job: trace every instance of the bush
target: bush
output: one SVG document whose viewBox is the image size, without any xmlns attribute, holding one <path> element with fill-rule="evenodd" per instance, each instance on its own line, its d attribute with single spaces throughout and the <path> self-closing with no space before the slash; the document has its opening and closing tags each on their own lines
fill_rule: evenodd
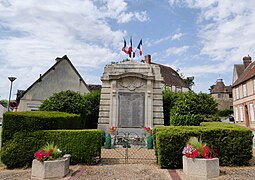
<svg viewBox="0 0 255 180">
<path fill-rule="evenodd" d="M 168 121 L 170 120 L 170 122 L 171 126 L 171 119 L 174 118 L 174 122 L 177 124 L 182 125 L 181 123 L 177 123 L 178 119 L 175 115 L 201 115 L 201 116 L 206 119 L 202 119 L 202 121 L 219 121 L 219 118 L 217 118 L 217 104 L 213 98 L 210 95 L 203 93 L 196 94 L 192 92 L 180 93 L 176 93 L 168 91 L 164 91 L 163 95 L 164 111 L 164 115 L 165 125 L 167 125 L 166 122 L 168 117 Z M 183 121 L 184 116 L 180 116 L 180 121 Z M 169 110 L 170 112 L 170 119 L 169 118 Z M 192 124 L 194 123 L 189 123 Z"/>
<path fill-rule="evenodd" d="M 80 114 L 80 112 L 82 112 L 84 106 L 83 103 L 83 96 L 78 92 L 77 92 L 69 90 L 65 91 L 62 91 L 58 93 L 54 93 L 49 99 L 43 101 L 42 105 L 39 108 L 39 110 L 44 111 L 54 111 L 65 112 L 69 113 Z"/>
<path fill-rule="evenodd" d="M 248 165 L 249 161 L 252 157 L 252 132 L 246 128 L 231 124 L 221 123 L 202 123 L 200 127 L 190 126 L 181 126 L 159 127 L 154 128 L 154 132 L 156 135 L 156 147 L 157 157 L 159 165 L 163 168 L 182 168 L 182 151 L 187 142 L 191 136 L 198 137 L 210 147 L 218 153 L 219 157 L 220 165 L 225 166 L 239 166 Z"/>
<path fill-rule="evenodd" d="M 82 118 L 84 115 L 84 118 L 86 121 L 85 129 L 97 129 L 98 119 L 99 114 L 100 96 L 100 91 L 95 91 L 85 94 L 83 100 L 84 105 L 84 109 L 82 113 Z"/>
<path fill-rule="evenodd" d="M 178 126 L 199 126 L 202 120 L 201 115 L 188 114 L 184 115 L 180 114 L 175 114 L 171 116 L 171 125 Z"/>
<path fill-rule="evenodd" d="M 50 130 L 48 131 L 22 132 L 16 133 L 12 140 L 8 141 L 1 151 L 1 160 L 8 168 L 12 168 L 30 166 L 34 157 L 34 153 L 48 143 L 46 142 L 52 142 L 56 145 L 65 153 L 71 154 L 71 163 L 87 163 L 89 164 L 95 162 L 96 158 L 101 156 L 101 130 Z"/>
<path fill-rule="evenodd" d="M 218 115 L 222 117 L 226 117 L 232 114 L 233 114 L 233 110 L 229 109 L 224 109 L 222 110 L 218 110 Z"/>
<path fill-rule="evenodd" d="M 179 93 L 177 93 L 173 92 L 168 89 L 165 89 L 163 92 L 163 103 L 164 119 L 164 125 L 166 126 L 170 125 L 170 110 L 174 105 L 175 102 L 179 95 Z"/>
<path fill-rule="evenodd" d="M 37 111 L 35 112 L 8 112 L 4 113 L 3 117 L 2 134 L 2 143 L 4 143 L 12 138 L 12 137 L 16 132 L 23 131 L 49 130 L 56 129 L 80 129 L 81 125 L 81 120 L 79 115 L 74 114 L 70 114 L 62 112 L 51 112 Z"/>
</svg>

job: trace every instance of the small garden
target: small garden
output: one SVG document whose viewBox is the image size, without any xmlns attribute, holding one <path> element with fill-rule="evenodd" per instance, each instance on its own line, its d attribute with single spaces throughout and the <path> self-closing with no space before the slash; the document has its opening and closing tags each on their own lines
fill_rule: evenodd
<svg viewBox="0 0 255 180">
<path fill-rule="evenodd" d="M 38 112 L 8 112 L 4 114 L 2 130 L 2 139 L 1 160 L 8 168 L 25 167 L 30 167 L 34 159 L 38 161 L 43 161 L 59 159 L 63 158 L 65 154 L 71 154 L 70 164 L 84 163 L 93 164 L 101 157 L 101 148 L 103 144 L 102 138 L 104 138 L 102 131 L 95 129 L 97 124 L 100 98 L 100 92 L 94 92 L 83 96 L 78 93 L 70 91 L 64 91 L 56 94 L 44 101 Z M 209 159 L 217 156 L 218 160 L 220 166 L 245 166 L 249 165 L 249 161 L 252 157 L 252 132 L 246 128 L 235 125 L 220 122 L 219 114 L 227 114 L 232 112 L 226 111 L 219 113 L 216 102 L 208 95 L 203 93 L 197 94 L 191 92 L 185 93 L 174 93 L 167 90 L 163 92 L 164 110 L 164 116 L 165 126 L 159 127 L 154 127 L 152 132 L 157 161 L 161 168 L 183 168 L 183 156 L 195 159 Z M 191 137 L 197 138 L 197 142 L 190 142 Z M 144 129 L 151 134 L 151 129 Z M 116 126 L 112 129 L 116 132 Z"/>
<path fill-rule="evenodd" d="M 62 158 L 64 154 L 71 154 L 71 163 L 74 164 L 80 163 L 93 164 L 100 158 L 101 152 L 101 131 L 96 129 L 89 129 L 97 123 L 100 93 L 101 92 L 93 92 L 83 96 L 78 93 L 71 91 L 65 91 L 55 94 L 47 100 L 44 101 L 40 108 L 40 111 L 32 112 L 8 112 L 3 115 L 2 136 L 1 160 L 8 168 L 25 167 L 31 166 L 33 159 L 37 158 L 38 161 L 52 160 Z M 57 153 L 57 149 L 61 152 L 62 156 L 55 156 Z M 49 149 L 44 147 L 48 144 L 55 144 L 55 146 L 51 145 Z M 96 108 L 95 110 L 91 108 Z"/>
</svg>

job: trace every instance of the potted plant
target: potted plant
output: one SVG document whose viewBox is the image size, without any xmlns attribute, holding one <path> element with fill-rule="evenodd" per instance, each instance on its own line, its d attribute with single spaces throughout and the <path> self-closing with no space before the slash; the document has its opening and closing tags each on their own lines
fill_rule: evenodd
<svg viewBox="0 0 255 180">
<path fill-rule="evenodd" d="M 109 130 L 109 131 L 111 135 L 115 135 L 115 133 L 117 129 L 117 127 L 115 126 L 111 126 Z"/>
<path fill-rule="evenodd" d="M 191 137 L 187 144 L 186 148 L 185 146 L 182 153 L 184 154 L 183 159 L 183 171 L 186 176 L 191 178 L 200 179 L 206 179 L 215 178 L 219 176 L 219 159 L 217 158 L 217 154 L 204 143 L 200 140 L 200 141 L 195 137 Z"/>
<path fill-rule="evenodd" d="M 153 142 L 152 129 L 149 127 L 145 127 L 144 129 L 146 133 L 147 139 L 147 149 L 153 149 Z"/>
<path fill-rule="evenodd" d="M 70 158 L 71 156 L 72 155 L 68 154 L 63 155 L 61 150 L 53 143 L 46 143 L 48 144 L 36 152 L 34 154 L 35 159 L 33 160 L 32 165 L 32 171 L 31 178 L 34 179 L 38 179 L 57 178 L 61 178 L 65 176 L 65 175 L 69 173 Z"/>
</svg>

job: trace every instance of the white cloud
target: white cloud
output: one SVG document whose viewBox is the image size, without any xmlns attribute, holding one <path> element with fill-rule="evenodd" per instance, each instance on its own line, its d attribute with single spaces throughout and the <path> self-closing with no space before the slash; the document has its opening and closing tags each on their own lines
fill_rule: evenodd
<svg viewBox="0 0 255 180">
<path fill-rule="evenodd" d="M 156 40 L 148 40 L 148 42 L 146 43 L 148 46 L 149 47 L 153 45 L 157 45 L 161 43 L 169 41 L 179 40 L 185 35 L 182 33 L 178 32 L 172 35 L 167 36 Z"/>
<path fill-rule="evenodd" d="M 191 72 L 199 76 L 212 73 L 219 74 L 222 72 L 232 74 L 233 66 L 234 63 L 242 63 L 242 57 L 249 54 L 255 58 L 255 49 L 254 51 L 255 42 L 253 37 L 255 37 L 255 8 L 253 0 L 239 1 L 232 1 L 210 0 L 205 1 L 197 0 L 169 0 L 169 4 L 172 6 L 185 6 L 191 8 L 199 9 L 200 11 L 199 18 L 197 22 L 199 28 L 198 35 L 201 43 L 200 57 L 207 57 L 206 59 L 208 65 L 202 65 L 184 68 L 186 72 L 190 73 Z"/>
<path fill-rule="evenodd" d="M 149 20 L 145 11 L 129 11 L 127 3 L 123 0 L 116 1 L 114 0 L 104 0 L 100 1 L 86 0 L 82 1 L 78 0 L 68 0 L 64 1 L 58 0 L 53 1 L 49 0 L 42 1 L 28 0 L 24 1 L 14 0 L 5 0 L 0 2 L 0 33 L 5 32 L 6 36 L 0 36 L 0 58 L 1 64 L 9 64 L 0 67 L 0 71 L 7 76 L 11 74 L 15 70 L 15 76 L 20 77 L 15 81 L 15 85 L 20 85 L 19 88 L 27 88 L 32 82 L 36 80 L 38 75 L 45 72 L 53 63 L 56 57 L 67 54 L 75 66 L 81 66 L 85 68 L 97 68 L 102 65 L 110 62 L 122 57 L 118 50 L 122 45 L 122 38 L 128 33 L 124 30 L 116 29 L 112 29 L 108 21 L 111 20 L 117 23 L 126 23 L 132 21 L 138 21 L 143 22 Z M 2 98 L 5 94 L 8 94 L 8 89 L 9 83 L 7 77 L 0 77 L 1 86 L 0 90 Z"/>
<path fill-rule="evenodd" d="M 165 50 L 165 58 L 170 56 L 173 55 L 180 55 L 186 52 L 190 47 L 188 46 L 184 46 L 180 47 L 171 47 Z"/>
<path fill-rule="evenodd" d="M 254 54 L 255 52 L 253 48 L 255 45 L 255 41 L 251 37 L 255 37 L 255 31 L 252 30 L 255 28 L 255 10 L 254 1 L 250 0 L 244 1 L 227 1 L 213 0 L 207 1 L 191 0 L 187 0 L 186 3 L 191 8 L 197 8 L 201 10 L 200 19 L 199 24 L 201 28 L 198 34 L 202 41 L 201 55 L 207 55 L 211 58 L 217 60 L 235 63 L 241 63 L 240 59 L 245 55 L 250 54 Z M 228 65 L 231 63 L 226 63 L 224 64 Z"/>
<path fill-rule="evenodd" d="M 181 36 L 182 38 L 184 34 L 182 33 L 176 33 L 178 34 L 174 34 L 171 38 L 171 40 L 180 40 Z"/>
</svg>

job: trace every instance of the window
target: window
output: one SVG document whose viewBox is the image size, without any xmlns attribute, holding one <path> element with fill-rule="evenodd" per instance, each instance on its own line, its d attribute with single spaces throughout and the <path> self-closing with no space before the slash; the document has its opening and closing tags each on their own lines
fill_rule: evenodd
<svg viewBox="0 0 255 180">
<path fill-rule="evenodd" d="M 222 98 L 222 94 L 218 94 L 218 98 L 221 99 Z"/>
<path fill-rule="evenodd" d="M 235 118 L 237 122 L 239 120 L 238 107 L 235 107 Z"/>
<path fill-rule="evenodd" d="M 243 111 L 243 107 L 242 106 L 238 107 L 240 108 L 240 121 L 242 122 L 244 120 Z"/>
<path fill-rule="evenodd" d="M 238 87 L 234 90 L 236 90 L 236 99 L 239 99 L 239 88 Z"/>
<path fill-rule="evenodd" d="M 243 84 L 243 97 L 246 97 L 247 95 L 247 88 L 246 84 Z"/>
<path fill-rule="evenodd" d="M 233 97 L 232 94 L 229 94 L 229 98 L 232 98 Z"/>
<path fill-rule="evenodd" d="M 253 85 L 254 95 L 255 93 L 255 78 L 253 81 Z"/>
<path fill-rule="evenodd" d="M 253 104 L 249 104 L 250 115 L 250 119 L 251 121 L 255 121 L 254 110 L 254 105 Z"/>
</svg>

